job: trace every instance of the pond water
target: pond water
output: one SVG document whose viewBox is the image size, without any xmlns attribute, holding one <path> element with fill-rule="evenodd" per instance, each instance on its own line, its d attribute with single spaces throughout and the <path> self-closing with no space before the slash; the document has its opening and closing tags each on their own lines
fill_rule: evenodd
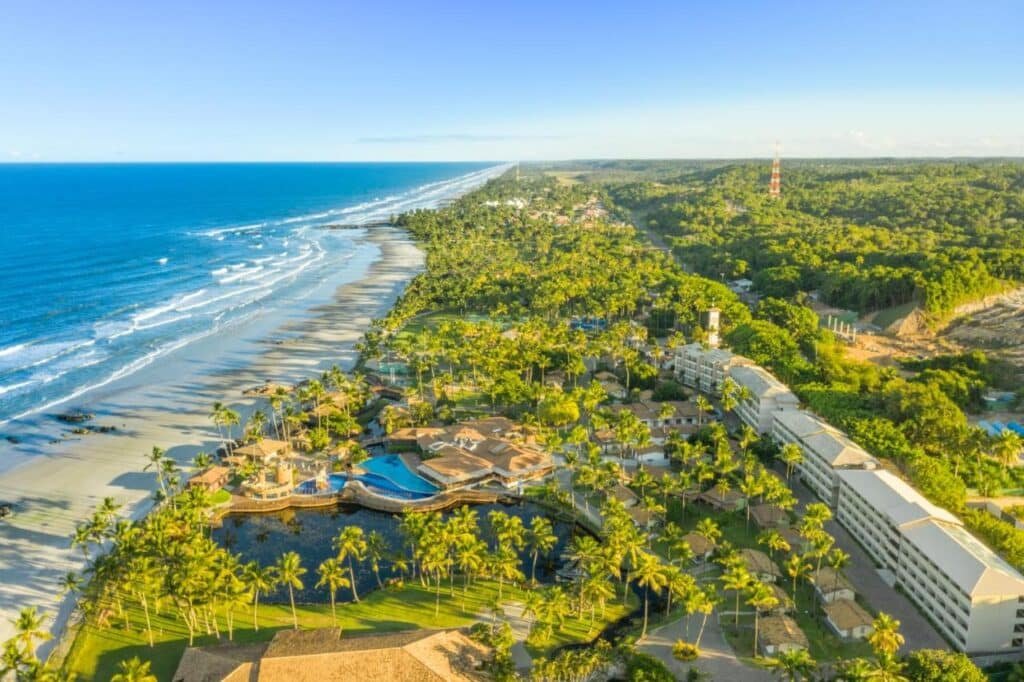
<svg viewBox="0 0 1024 682">
<path fill-rule="evenodd" d="M 296 591 L 296 601 L 308 603 L 325 603 L 330 601 L 326 591 L 313 587 L 318 579 L 316 569 L 323 560 L 336 555 L 331 543 L 342 528 L 351 525 L 362 527 L 366 536 L 372 531 L 379 531 L 388 542 L 390 552 L 400 550 L 407 554 L 403 536 L 399 531 L 400 516 L 353 506 L 340 506 L 332 509 L 295 509 L 277 513 L 232 515 L 224 518 L 222 525 L 212 531 L 214 540 L 240 555 L 243 562 L 255 560 L 262 565 L 272 565 L 285 552 L 294 551 L 298 553 L 307 572 L 303 577 L 304 589 Z M 492 543 L 488 513 L 494 510 L 521 517 L 526 528 L 534 516 L 548 516 L 548 511 L 530 502 L 515 505 L 495 504 L 474 505 L 473 509 L 477 512 L 482 539 Z M 553 520 L 554 532 L 559 539 L 553 551 L 538 559 L 537 578 L 545 582 L 553 581 L 560 554 L 566 549 L 574 534 L 580 531 L 571 523 Z M 377 582 L 369 562 L 356 564 L 356 584 L 361 597 L 377 588 Z M 390 561 L 383 560 L 380 567 L 381 577 L 385 581 L 395 576 Z M 529 577 L 530 555 L 527 548 L 520 553 L 522 570 Z M 267 595 L 266 602 L 287 602 L 287 590 L 281 590 L 275 595 Z M 338 592 L 338 602 L 352 600 L 351 589 L 345 589 Z M 446 519 L 453 512 L 442 513 Z"/>
</svg>

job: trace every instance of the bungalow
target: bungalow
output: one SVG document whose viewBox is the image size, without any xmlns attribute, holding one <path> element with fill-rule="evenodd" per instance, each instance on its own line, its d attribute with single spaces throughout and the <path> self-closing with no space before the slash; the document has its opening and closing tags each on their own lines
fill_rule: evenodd
<svg viewBox="0 0 1024 682">
<path fill-rule="evenodd" d="M 744 509 L 746 502 L 746 498 L 740 493 L 734 490 L 728 489 L 723 492 L 719 487 L 714 487 L 698 495 L 696 499 L 717 510 L 724 511 L 738 511 Z"/>
<path fill-rule="evenodd" d="M 709 560 L 713 554 L 716 546 L 713 541 L 695 532 L 691 532 L 683 536 L 682 540 L 688 544 L 694 556 L 695 561 L 700 562 Z"/>
<path fill-rule="evenodd" d="M 760 619 L 759 646 L 763 655 L 770 656 L 775 656 L 781 653 L 803 649 L 808 649 L 809 643 L 806 636 L 799 627 L 795 620 L 788 616 L 771 616 Z"/>
<path fill-rule="evenodd" d="M 608 492 L 608 496 L 623 504 L 627 509 L 638 505 L 640 501 L 639 496 L 632 490 L 618 481 Z"/>
<path fill-rule="evenodd" d="M 790 527 L 777 528 L 779 534 L 784 538 L 789 545 L 791 553 L 803 554 L 807 553 L 811 548 L 811 544 L 809 540 L 802 536 L 797 529 Z"/>
<path fill-rule="evenodd" d="M 755 505 L 750 508 L 751 517 L 759 528 L 764 529 L 777 529 L 789 525 L 789 515 L 784 509 L 774 504 L 761 504 Z"/>
<path fill-rule="evenodd" d="M 598 379 L 597 381 L 607 395 L 611 398 L 621 400 L 626 398 L 628 394 L 624 386 L 615 379 L 609 380 Z"/>
<path fill-rule="evenodd" d="M 826 603 L 830 603 L 839 600 L 853 600 L 855 596 L 854 588 L 847 578 L 839 571 L 831 567 L 823 567 L 809 574 L 808 579 L 813 585 L 820 600 Z"/>
<path fill-rule="evenodd" d="M 639 505 L 626 508 L 626 512 L 630 517 L 636 527 L 642 530 L 650 530 L 656 525 L 657 517 L 653 512 Z"/>
<path fill-rule="evenodd" d="M 201 488 L 211 493 L 218 491 L 226 485 L 229 479 L 231 472 L 230 468 L 222 466 L 212 466 L 203 471 L 192 476 L 188 481 L 188 488 Z"/>
<path fill-rule="evenodd" d="M 862 639 L 870 635 L 873 629 L 873 617 L 853 599 L 843 598 L 823 605 L 826 622 L 838 636 L 848 639 Z"/>
<path fill-rule="evenodd" d="M 782 576 L 781 571 L 772 559 L 766 554 L 758 550 L 750 549 L 743 549 L 739 551 L 739 556 L 750 573 L 754 575 L 758 580 L 768 583 L 773 583 Z"/>
</svg>

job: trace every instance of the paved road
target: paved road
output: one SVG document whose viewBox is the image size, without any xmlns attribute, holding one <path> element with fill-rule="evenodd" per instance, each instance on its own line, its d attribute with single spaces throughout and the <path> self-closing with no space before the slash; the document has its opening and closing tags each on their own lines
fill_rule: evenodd
<svg viewBox="0 0 1024 682">
<path fill-rule="evenodd" d="M 638 649 L 663 661 L 678 679 L 684 679 L 688 670 L 694 667 L 704 672 L 714 681 L 757 682 L 766 682 L 775 678 L 766 670 L 747 666 L 738 659 L 724 636 L 715 614 L 710 615 L 701 640 L 701 655 L 695 662 L 683 663 L 672 656 L 672 647 L 678 639 L 694 640 L 699 630 L 702 616 L 696 614 L 667 624 L 649 632 L 647 637 L 638 642 Z"/>
<path fill-rule="evenodd" d="M 900 630 L 905 639 L 904 652 L 921 648 L 949 649 L 950 645 L 936 630 L 905 595 L 885 583 L 877 572 L 874 562 L 845 529 L 836 520 L 826 522 L 825 529 L 836 539 L 836 546 L 850 555 L 851 559 L 844 571 L 857 593 L 863 597 L 875 611 L 884 611 L 901 622 Z M 802 507 L 808 503 L 821 501 L 794 476 L 791 486 Z"/>
</svg>

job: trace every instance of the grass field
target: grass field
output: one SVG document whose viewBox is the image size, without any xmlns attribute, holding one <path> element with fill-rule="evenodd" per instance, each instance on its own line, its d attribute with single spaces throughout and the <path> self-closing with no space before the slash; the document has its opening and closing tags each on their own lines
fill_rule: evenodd
<svg viewBox="0 0 1024 682">
<path fill-rule="evenodd" d="M 470 587 L 465 597 L 457 585 L 454 598 L 446 588 L 442 588 L 439 613 L 435 616 L 435 593 L 414 581 L 403 587 L 375 591 L 358 603 L 338 604 L 338 625 L 347 633 L 389 632 L 421 628 L 443 628 L 464 626 L 489 617 L 498 593 L 497 583 L 482 581 Z M 108 680 L 116 672 L 118 661 L 135 656 L 152 662 L 152 670 L 159 680 L 170 680 L 188 641 L 187 628 L 168 611 L 153 618 L 155 646 L 151 649 L 147 643 L 142 611 L 134 607 L 129 610 L 130 632 L 118 618 L 111 628 L 102 629 L 87 624 L 80 629 L 66 659 L 66 666 L 84 680 Z M 236 609 L 233 641 L 241 643 L 267 641 L 279 630 L 292 627 L 292 616 L 288 604 L 261 605 L 259 611 L 260 630 L 254 630 L 251 609 Z M 575 618 L 568 619 L 562 631 L 556 633 L 547 650 L 569 643 L 590 640 L 607 624 L 621 617 L 635 606 L 622 607 L 621 602 L 609 603 L 604 619 L 599 620 L 593 632 L 588 632 L 589 617 L 580 622 Z M 332 626 L 330 605 L 299 605 L 298 612 L 300 627 L 310 629 Z M 524 600 L 524 591 L 505 585 L 503 603 Z M 196 647 L 216 643 L 217 637 L 205 634 L 195 640 Z M 228 638 L 225 618 L 222 612 L 218 620 L 223 642 Z M 546 651 L 532 651 L 536 655 Z"/>
</svg>

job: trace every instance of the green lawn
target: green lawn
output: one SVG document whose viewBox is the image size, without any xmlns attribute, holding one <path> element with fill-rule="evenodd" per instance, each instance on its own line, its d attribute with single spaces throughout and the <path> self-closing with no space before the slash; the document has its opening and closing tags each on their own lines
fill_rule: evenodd
<svg viewBox="0 0 1024 682">
<path fill-rule="evenodd" d="M 443 587 L 438 615 L 434 614 L 435 594 L 414 581 L 403 587 L 373 592 L 358 603 L 338 604 L 338 623 L 345 632 L 382 632 L 424 628 L 439 628 L 465 626 L 487 615 L 497 599 L 497 583 L 482 581 L 470 587 L 466 596 L 457 586 L 454 598 Z M 119 661 L 135 656 L 152 662 L 153 673 L 161 680 L 170 680 L 188 641 L 187 629 L 179 620 L 166 613 L 153 619 L 156 645 L 150 650 L 142 625 L 144 621 L 141 611 L 133 608 L 130 612 L 131 631 L 127 631 L 119 619 L 112 628 L 100 629 L 88 624 L 80 629 L 67 658 L 67 667 L 82 679 L 110 679 Z M 234 642 L 266 641 L 279 629 L 292 627 L 291 611 L 287 605 L 260 605 L 260 631 L 254 631 L 251 610 L 239 609 L 235 615 Z M 568 643 L 591 640 L 608 623 L 618 619 L 636 605 L 634 601 L 624 609 L 619 601 L 609 605 L 604 618 L 599 617 L 594 631 L 588 632 L 589 616 L 581 622 L 574 618 L 568 619 L 563 630 L 556 633 L 549 649 Z M 304 628 L 331 627 L 330 605 L 308 605 L 298 607 L 300 626 Z M 505 585 L 503 602 L 522 601 L 525 593 L 517 588 Z M 195 640 L 197 646 L 215 643 L 217 637 L 204 635 Z M 223 639 L 227 639 L 226 623 L 222 614 L 219 623 Z"/>
</svg>

